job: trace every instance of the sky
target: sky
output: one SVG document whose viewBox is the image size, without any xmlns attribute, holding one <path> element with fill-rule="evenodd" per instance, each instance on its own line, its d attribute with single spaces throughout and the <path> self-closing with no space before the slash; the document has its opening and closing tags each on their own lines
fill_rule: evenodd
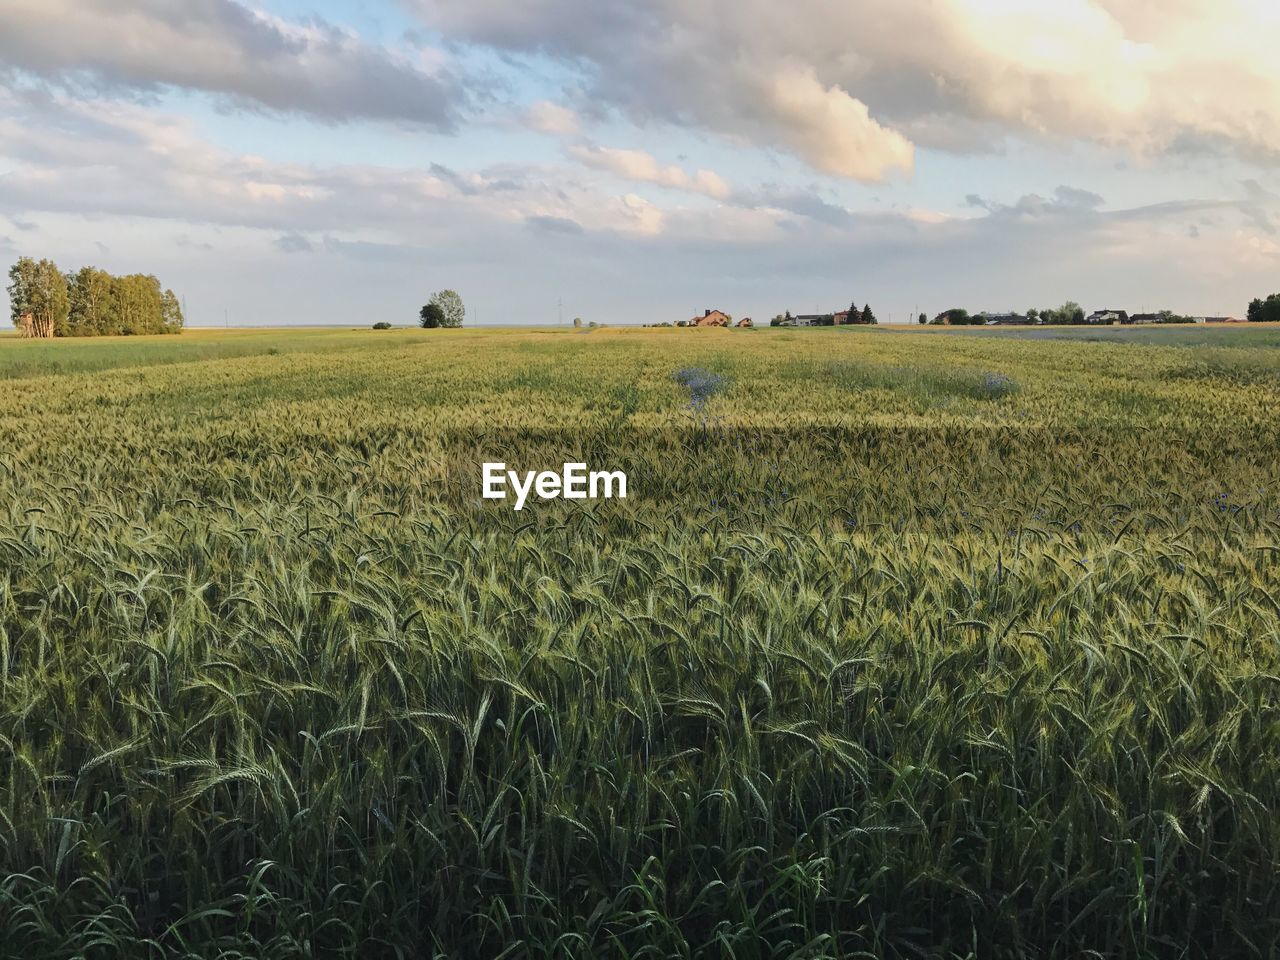
<svg viewBox="0 0 1280 960">
<path fill-rule="evenodd" d="M 410 323 L 434 290 L 453 288 L 465 299 L 471 324 L 649 323 L 687 319 L 711 307 L 758 319 L 869 303 L 883 323 L 954 307 L 1007 312 L 1060 305 L 1242 316 L 1250 299 L 1280 290 L 1280 3 L 1268 0 L 496 0 L 0 0 L 0 262 L 27 255 L 121 272 L 152 272 L 181 296 L 190 326 Z"/>
</svg>

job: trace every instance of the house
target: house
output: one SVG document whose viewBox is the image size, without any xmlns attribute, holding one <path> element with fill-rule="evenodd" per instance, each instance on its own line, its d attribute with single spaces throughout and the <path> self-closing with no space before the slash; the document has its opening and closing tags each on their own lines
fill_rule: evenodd
<svg viewBox="0 0 1280 960">
<path fill-rule="evenodd" d="M 1029 318 L 1025 315 L 1014 313 L 1004 313 L 1000 314 L 984 313 L 985 320 L 987 325 L 1025 325 L 1030 323 Z"/>
<path fill-rule="evenodd" d="M 736 327 L 741 328 L 752 328 L 754 325 L 752 318 L 747 317 L 740 320 L 736 323 Z"/>
<path fill-rule="evenodd" d="M 821 326 L 825 325 L 832 320 L 834 314 L 815 314 L 811 315 L 797 315 L 794 319 L 793 326 Z"/>
<path fill-rule="evenodd" d="M 1152 324 L 1164 322 L 1164 315 L 1156 313 L 1143 313 L 1131 315 L 1129 322 L 1133 324 Z"/>
<path fill-rule="evenodd" d="M 726 327 L 730 325 L 731 319 L 728 315 L 718 310 L 706 309 L 702 317 L 694 317 L 687 325 L 701 327 Z"/>
<path fill-rule="evenodd" d="M 1092 325 L 1103 325 L 1128 324 L 1132 321 L 1126 310 L 1099 310 L 1086 317 L 1085 323 Z"/>
<path fill-rule="evenodd" d="M 1196 318 L 1196 322 L 1215 323 L 1244 323 L 1248 321 L 1240 318 L 1226 316 L 1224 317 L 1210 317 Z"/>
</svg>

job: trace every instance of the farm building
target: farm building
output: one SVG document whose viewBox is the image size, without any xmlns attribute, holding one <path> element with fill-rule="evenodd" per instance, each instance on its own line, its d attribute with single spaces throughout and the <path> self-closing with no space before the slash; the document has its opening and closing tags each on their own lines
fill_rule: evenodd
<svg viewBox="0 0 1280 960">
<path fill-rule="evenodd" d="M 1014 313 L 983 313 L 987 325 L 1025 325 L 1030 323 L 1029 318 L 1025 315 Z"/>
<path fill-rule="evenodd" d="M 736 323 L 736 327 L 741 328 L 752 328 L 754 325 L 752 318 L 747 317 L 740 320 Z"/>
<path fill-rule="evenodd" d="M 696 317 L 689 321 L 689 326 L 708 327 L 726 327 L 730 325 L 731 319 L 728 315 L 718 310 L 706 309 L 702 317 Z"/>
<path fill-rule="evenodd" d="M 1086 323 L 1093 325 L 1098 325 L 1129 324 L 1131 321 L 1129 314 L 1123 310 L 1099 310 L 1089 315 L 1086 319 Z"/>
</svg>

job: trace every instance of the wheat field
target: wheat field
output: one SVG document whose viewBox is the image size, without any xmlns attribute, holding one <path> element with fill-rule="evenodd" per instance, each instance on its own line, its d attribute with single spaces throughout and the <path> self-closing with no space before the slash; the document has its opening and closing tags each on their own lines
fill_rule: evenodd
<svg viewBox="0 0 1280 960">
<path fill-rule="evenodd" d="M 178 338 L 32 344 L 0 339 L 0 953 L 23 957 L 395 958 L 1274 957 L 1280 949 L 1280 340 L 1264 330 L 1198 340 L 1091 342 L 866 330 L 191 331 Z M 493 459 L 531 470 L 577 460 L 630 475 L 627 500 L 532 503 L 522 512 L 480 498 L 480 464 Z"/>
</svg>

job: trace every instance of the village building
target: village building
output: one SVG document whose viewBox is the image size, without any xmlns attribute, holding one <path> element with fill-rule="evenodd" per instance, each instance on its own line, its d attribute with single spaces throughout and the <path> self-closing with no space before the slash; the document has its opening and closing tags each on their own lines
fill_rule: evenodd
<svg viewBox="0 0 1280 960">
<path fill-rule="evenodd" d="M 696 317 L 688 322 L 688 326 L 707 327 L 728 327 L 731 323 L 731 318 L 726 314 L 718 310 L 706 309 L 702 317 Z"/>
<path fill-rule="evenodd" d="M 1086 323 L 1093 325 L 1103 325 L 1128 324 L 1133 321 L 1125 310 L 1098 310 L 1086 317 Z"/>
</svg>

